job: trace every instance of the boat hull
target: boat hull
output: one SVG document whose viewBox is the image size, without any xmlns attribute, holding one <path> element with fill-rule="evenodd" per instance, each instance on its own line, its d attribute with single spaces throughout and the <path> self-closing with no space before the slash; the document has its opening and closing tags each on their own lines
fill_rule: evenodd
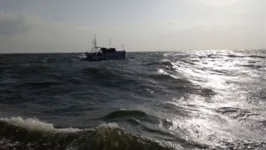
<svg viewBox="0 0 266 150">
<path fill-rule="evenodd" d="M 104 53 L 86 53 L 87 59 L 87 60 L 92 61 L 110 60 L 121 60 L 125 59 L 126 52 L 124 51 L 114 51 L 116 52 Z"/>
</svg>

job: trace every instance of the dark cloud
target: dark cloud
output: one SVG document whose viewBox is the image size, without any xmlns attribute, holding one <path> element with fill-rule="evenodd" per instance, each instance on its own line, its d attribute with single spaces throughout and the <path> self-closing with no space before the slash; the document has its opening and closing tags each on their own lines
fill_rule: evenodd
<svg viewBox="0 0 266 150">
<path fill-rule="evenodd" d="M 0 13 L 0 36 L 10 36 L 20 34 L 20 33 L 24 33 L 30 30 L 31 29 L 31 25 L 28 23 L 27 22 L 27 18 L 21 15 L 9 15 L 2 13 Z"/>
</svg>

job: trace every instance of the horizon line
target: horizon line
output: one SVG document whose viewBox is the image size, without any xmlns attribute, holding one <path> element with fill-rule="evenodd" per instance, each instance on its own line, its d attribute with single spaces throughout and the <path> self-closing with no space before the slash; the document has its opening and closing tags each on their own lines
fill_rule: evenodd
<svg viewBox="0 0 266 150">
<path fill-rule="evenodd" d="M 262 48 L 252 49 L 248 48 L 250 49 L 196 49 L 180 50 L 152 50 L 136 51 L 132 50 L 130 51 L 126 51 L 126 53 L 137 53 L 154 52 L 179 52 L 183 51 L 181 52 L 188 51 L 211 51 L 211 50 L 215 51 L 219 50 L 217 51 L 240 51 L 253 50 L 258 51 L 262 50 L 266 50 L 266 48 Z M 4 53 L 0 52 L 0 55 L 4 55 L 21 54 L 70 54 L 85 53 L 85 52 L 78 51 L 76 52 L 69 52 L 65 51 L 61 52 L 54 51 L 56 52 L 8 52 Z"/>
</svg>

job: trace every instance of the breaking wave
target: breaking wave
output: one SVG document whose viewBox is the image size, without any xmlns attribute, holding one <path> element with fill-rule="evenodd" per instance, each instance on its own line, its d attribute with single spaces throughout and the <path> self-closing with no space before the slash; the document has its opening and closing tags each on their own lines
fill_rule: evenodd
<svg viewBox="0 0 266 150">
<path fill-rule="evenodd" d="M 37 119 L 24 119 L 20 117 L 14 117 L 10 118 L 0 118 L 0 133 L 1 137 L 0 142 L 0 148 L 3 149 L 69 149 L 87 149 L 102 150 L 106 149 L 111 150 L 113 149 L 122 150 L 126 149 L 131 150 L 141 149 L 162 150 L 168 150 L 173 149 L 169 145 L 143 137 L 136 135 L 131 134 L 127 132 L 116 124 L 112 123 L 103 124 L 91 129 L 64 128 L 55 128 L 52 124 L 43 122 Z"/>
</svg>

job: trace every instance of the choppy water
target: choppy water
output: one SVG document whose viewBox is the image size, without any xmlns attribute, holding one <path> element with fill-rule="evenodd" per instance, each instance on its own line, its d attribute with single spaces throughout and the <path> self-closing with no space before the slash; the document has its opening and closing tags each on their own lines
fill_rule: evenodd
<svg viewBox="0 0 266 150">
<path fill-rule="evenodd" d="M 117 61 L 92 62 L 84 61 L 83 54 L 46 54 L 0 55 L 0 149 L 93 149 L 97 150 L 106 149 L 126 149 L 131 150 L 154 149 L 266 149 L 266 59 L 266 51 L 184 51 L 186 52 L 136 53 L 127 53 L 127 60 Z"/>
</svg>

